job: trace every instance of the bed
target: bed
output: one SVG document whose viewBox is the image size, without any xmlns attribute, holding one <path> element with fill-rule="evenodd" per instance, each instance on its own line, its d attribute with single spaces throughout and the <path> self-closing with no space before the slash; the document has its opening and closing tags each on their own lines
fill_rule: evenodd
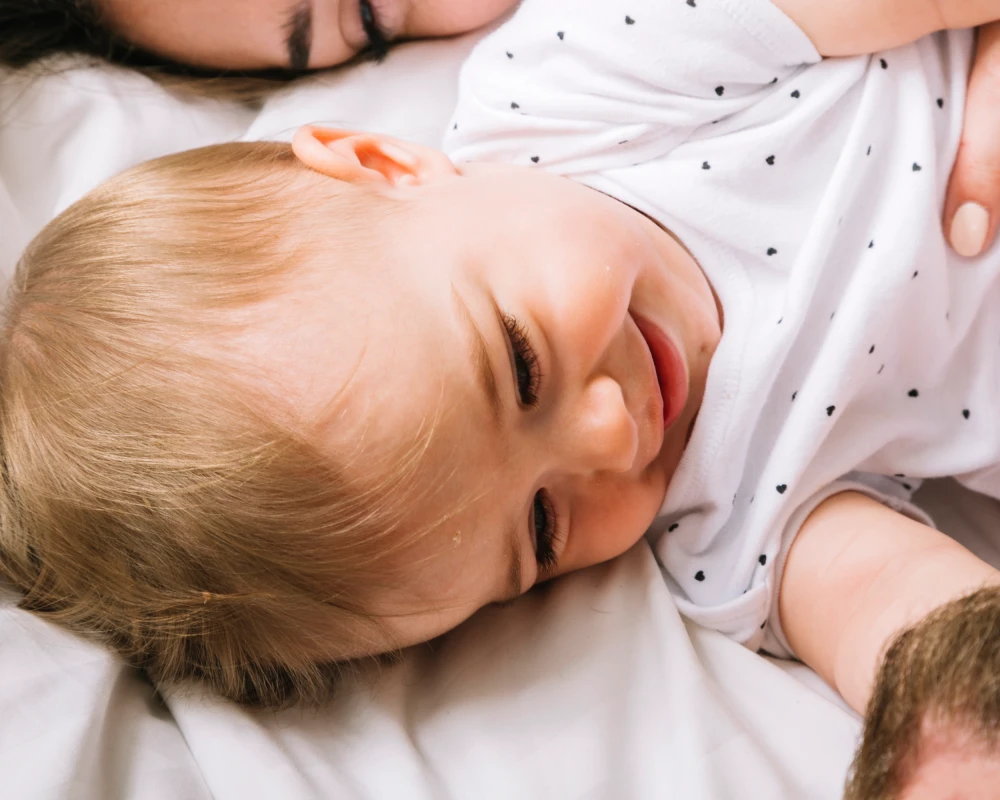
<svg viewBox="0 0 1000 800">
<path fill-rule="evenodd" d="M 323 798 L 755 798 L 838 798 L 860 732 L 859 720 L 813 673 L 800 664 L 769 660 L 680 619 L 647 543 L 642 542 L 621 558 L 541 587 L 509 606 L 487 608 L 452 634 L 408 652 L 399 665 L 349 679 L 336 700 L 320 712 L 253 713 L 192 692 L 161 700 L 139 676 L 105 651 L 16 609 L 13 594 L 0 590 L 0 773 L 4 797 L 43 800 Z M 288 138 L 298 124 L 314 121 L 379 130 L 436 145 L 454 101 L 456 70 L 475 37 L 399 47 L 383 65 L 362 64 L 282 90 L 258 109 L 166 91 L 143 77 L 109 68 L 65 70 L 40 79 L 0 73 L 0 270 L 7 277 L 24 245 L 49 219 L 103 179 L 138 161 L 176 150 L 234 139 Z M 1000 506 L 947 481 L 926 486 L 919 495 L 944 529 L 955 533 L 997 564 L 1000 558 L 988 534 L 1000 517 Z"/>
</svg>

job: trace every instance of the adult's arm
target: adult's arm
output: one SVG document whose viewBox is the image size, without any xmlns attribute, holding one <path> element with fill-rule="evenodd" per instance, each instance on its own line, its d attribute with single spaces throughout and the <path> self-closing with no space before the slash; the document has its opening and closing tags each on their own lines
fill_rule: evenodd
<svg viewBox="0 0 1000 800">
<path fill-rule="evenodd" d="M 971 28 L 1000 20 L 1000 0 L 836 0 L 773 0 L 809 37 L 822 56 L 846 56 L 866 54 L 889 49 L 913 42 L 922 37 L 941 30 Z"/>
</svg>

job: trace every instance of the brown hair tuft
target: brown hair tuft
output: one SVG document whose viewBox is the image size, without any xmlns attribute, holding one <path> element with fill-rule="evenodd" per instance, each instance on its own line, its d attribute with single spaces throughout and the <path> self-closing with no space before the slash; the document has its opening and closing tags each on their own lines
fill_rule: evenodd
<svg viewBox="0 0 1000 800">
<path fill-rule="evenodd" d="M 994 751 L 1000 742 L 1000 587 L 985 588 L 943 606 L 912 627 L 899 634 L 886 651 L 866 713 L 862 743 L 854 759 L 844 800 L 891 800 L 900 796 L 919 766 L 922 741 L 929 730 L 960 731 L 964 737 L 981 746 L 985 752 Z"/>
</svg>

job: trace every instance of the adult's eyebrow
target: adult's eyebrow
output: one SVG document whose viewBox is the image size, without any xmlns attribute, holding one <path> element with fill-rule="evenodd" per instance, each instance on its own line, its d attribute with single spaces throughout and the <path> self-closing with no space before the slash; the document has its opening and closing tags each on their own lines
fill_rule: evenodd
<svg viewBox="0 0 1000 800">
<path fill-rule="evenodd" d="M 290 69 L 294 71 L 303 71 L 308 69 L 313 35 L 313 13 L 312 0 L 299 0 L 291 8 L 284 26 L 286 33 L 286 44 L 289 60 Z"/>
<path fill-rule="evenodd" d="M 495 427 L 499 430 L 502 426 L 504 404 L 490 354 L 489 347 L 483 332 L 477 324 L 468 305 L 457 289 L 453 288 L 453 295 L 455 299 L 459 317 L 463 320 L 466 330 L 466 337 L 469 344 L 471 365 L 490 409 Z M 499 325 L 499 315 L 497 317 Z"/>
<path fill-rule="evenodd" d="M 521 548 L 517 524 L 511 524 L 505 536 L 508 553 L 508 585 L 501 602 L 509 602 L 518 598 L 522 593 Z"/>
</svg>

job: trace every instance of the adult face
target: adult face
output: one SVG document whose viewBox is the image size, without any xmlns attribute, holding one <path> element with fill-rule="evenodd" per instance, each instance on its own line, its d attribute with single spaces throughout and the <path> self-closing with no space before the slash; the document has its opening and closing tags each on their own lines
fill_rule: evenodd
<svg viewBox="0 0 1000 800">
<path fill-rule="evenodd" d="M 518 0 L 95 0 L 110 28 L 135 45 L 160 56 L 188 65 L 223 70 L 320 69 L 342 64 L 367 48 L 380 53 L 389 42 L 405 39 L 440 37 L 471 31 L 494 20 L 516 4 Z"/>
</svg>

